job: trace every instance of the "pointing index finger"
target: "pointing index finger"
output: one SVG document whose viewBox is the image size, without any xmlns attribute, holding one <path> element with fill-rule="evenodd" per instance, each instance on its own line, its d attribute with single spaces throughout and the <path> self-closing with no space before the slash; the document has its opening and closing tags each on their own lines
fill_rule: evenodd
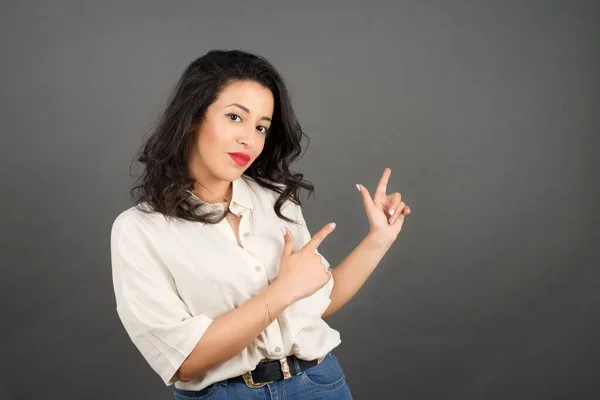
<svg viewBox="0 0 600 400">
<path fill-rule="evenodd" d="M 334 229 L 336 225 L 335 223 L 328 224 L 312 236 L 310 240 L 306 243 L 304 247 L 310 251 L 315 251 L 322 242 Z"/>
<path fill-rule="evenodd" d="M 387 185 L 391 174 L 391 169 L 389 168 L 385 168 L 382 176 L 377 186 L 376 192 L 379 192 L 385 194 L 387 189 Z"/>
</svg>

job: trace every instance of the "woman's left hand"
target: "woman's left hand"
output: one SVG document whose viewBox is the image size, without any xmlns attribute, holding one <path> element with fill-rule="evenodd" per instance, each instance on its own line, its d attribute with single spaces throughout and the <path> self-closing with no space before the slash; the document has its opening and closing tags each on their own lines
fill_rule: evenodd
<svg viewBox="0 0 600 400">
<path fill-rule="evenodd" d="M 401 194 L 397 192 L 389 195 L 386 194 L 388 181 L 391 174 L 391 168 L 385 168 L 374 195 L 372 197 L 366 187 L 358 184 L 357 186 L 361 194 L 363 202 L 370 226 L 369 234 L 384 240 L 389 240 L 391 243 L 395 241 L 402 228 L 404 222 L 405 216 L 410 213 L 410 209 L 405 203 L 401 201 Z"/>
</svg>

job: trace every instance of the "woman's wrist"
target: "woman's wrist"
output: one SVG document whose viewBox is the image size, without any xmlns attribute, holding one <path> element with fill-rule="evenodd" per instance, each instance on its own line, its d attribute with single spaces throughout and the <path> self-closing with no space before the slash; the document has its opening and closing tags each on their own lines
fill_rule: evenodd
<svg viewBox="0 0 600 400">
<path fill-rule="evenodd" d="M 285 282 L 278 278 L 276 278 L 269 286 L 266 290 L 268 291 L 268 296 L 271 303 L 276 302 L 283 305 L 284 307 L 288 307 L 290 305 L 295 302 L 292 291 L 291 291 L 289 286 Z"/>
<path fill-rule="evenodd" d="M 396 239 L 388 237 L 381 233 L 375 232 L 370 231 L 366 237 L 367 242 L 376 247 L 384 249 L 387 251 L 392 245 Z"/>
</svg>

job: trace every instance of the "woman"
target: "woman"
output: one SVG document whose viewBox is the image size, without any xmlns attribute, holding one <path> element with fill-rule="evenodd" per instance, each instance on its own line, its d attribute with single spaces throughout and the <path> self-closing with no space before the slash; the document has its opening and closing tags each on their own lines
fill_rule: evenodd
<svg viewBox="0 0 600 400">
<path fill-rule="evenodd" d="M 111 230 L 111 258 L 118 315 L 133 343 L 166 385 L 175 385 L 174 399 L 225 398 L 262 399 L 271 397 L 293 399 L 351 399 L 351 394 L 343 370 L 332 351 L 341 342 L 339 333 L 323 320 L 337 311 L 355 295 L 399 234 L 408 209 L 397 193 L 389 196 L 384 193 L 391 170 L 386 169 L 373 198 L 365 187 L 358 185 L 370 224 L 369 234 L 335 270 L 318 251 L 318 246 L 335 227 L 330 223 L 311 237 L 299 201 L 300 187 L 312 193 L 314 187 L 288 168 L 300 154 L 303 133 L 293 111 L 284 80 L 266 59 L 241 51 L 212 51 L 192 62 L 183 73 L 159 124 L 144 145 L 139 160 L 144 166 L 141 182 L 131 190 L 136 204 L 116 217 Z"/>
</svg>

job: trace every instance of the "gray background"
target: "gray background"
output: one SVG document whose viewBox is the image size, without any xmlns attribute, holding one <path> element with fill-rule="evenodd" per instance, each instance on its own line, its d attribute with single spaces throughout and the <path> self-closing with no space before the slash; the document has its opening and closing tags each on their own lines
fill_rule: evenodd
<svg viewBox="0 0 600 400">
<path fill-rule="evenodd" d="M 333 265 L 339 263 L 367 233 L 368 223 L 355 183 L 362 183 L 372 191 L 385 166 L 392 168 L 389 192 L 399 191 L 413 210 L 396 242 L 358 295 L 328 322 L 343 335 L 337 353 L 356 399 L 591 399 L 600 396 L 599 234 L 598 144 L 600 91 L 600 5 L 594 1 L 536 1 L 314 2 L 111 2 L 5 1 L 0 8 L 2 148 L 2 306 L 0 399 L 166 399 L 172 396 L 130 342 L 116 315 L 109 257 L 109 232 L 115 216 L 129 206 L 129 165 L 142 139 L 156 120 L 170 89 L 189 62 L 213 48 L 239 48 L 265 55 L 289 82 L 297 115 L 312 141 L 304 158 L 295 167 L 316 185 L 316 195 L 305 202 L 305 215 L 312 232 L 332 220 L 339 226 L 319 248 Z"/>
</svg>

